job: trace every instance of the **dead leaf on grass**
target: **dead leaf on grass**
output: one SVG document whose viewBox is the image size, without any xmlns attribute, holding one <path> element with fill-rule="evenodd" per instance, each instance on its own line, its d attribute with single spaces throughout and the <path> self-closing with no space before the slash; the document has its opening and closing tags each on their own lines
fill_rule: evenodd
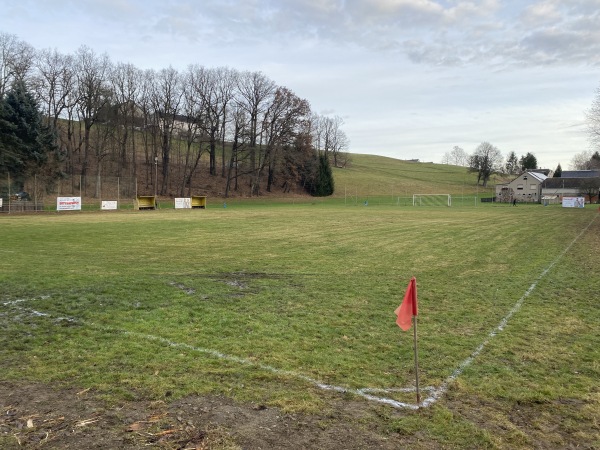
<svg viewBox="0 0 600 450">
<path fill-rule="evenodd" d="M 147 421 L 148 422 L 152 423 L 160 421 L 160 420 L 168 415 L 168 413 L 162 413 L 158 414 L 155 414 L 149 417 Z"/>
<path fill-rule="evenodd" d="M 154 434 L 154 436 L 161 437 L 167 435 L 172 434 L 178 431 L 177 429 L 168 429 L 170 430 L 165 430 L 161 432 Z"/>
<path fill-rule="evenodd" d="M 136 422 L 128 426 L 126 430 L 126 431 L 131 432 L 135 431 L 139 431 L 143 426 L 140 422 Z"/>
<path fill-rule="evenodd" d="M 74 425 L 78 427 L 83 427 L 89 425 L 93 423 L 98 422 L 99 419 L 95 418 L 89 418 L 91 419 L 86 419 L 78 422 Z"/>
</svg>

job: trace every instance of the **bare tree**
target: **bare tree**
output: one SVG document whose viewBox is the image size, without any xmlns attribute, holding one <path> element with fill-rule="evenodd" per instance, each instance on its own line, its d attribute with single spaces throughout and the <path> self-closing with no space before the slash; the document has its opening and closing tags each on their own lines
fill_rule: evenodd
<svg viewBox="0 0 600 450">
<path fill-rule="evenodd" d="M 220 127 L 221 132 L 220 137 L 222 161 L 222 168 L 221 172 L 222 177 L 225 177 L 226 143 L 226 132 L 228 120 L 228 112 L 231 110 L 230 105 L 233 101 L 235 97 L 235 91 L 237 84 L 239 73 L 232 69 L 226 67 L 217 69 L 219 73 L 218 82 L 218 95 L 220 103 L 221 124 Z"/>
<path fill-rule="evenodd" d="M 600 204 L 600 177 L 590 177 L 588 178 L 582 178 L 579 187 L 579 191 L 580 195 L 587 196 L 590 204 L 596 196 L 596 202 Z"/>
<path fill-rule="evenodd" d="M 346 134 L 341 128 L 343 124 L 343 120 L 340 116 L 331 117 L 314 115 L 312 119 L 312 123 L 313 141 L 317 150 L 324 153 L 327 157 L 331 159 L 335 167 L 344 167 L 348 161 L 348 157 L 346 151 L 349 144 Z"/>
<path fill-rule="evenodd" d="M 581 152 L 573 156 L 570 165 L 571 169 L 576 170 L 596 170 L 600 169 L 600 155 L 598 151 L 594 152 L 590 150 Z"/>
<path fill-rule="evenodd" d="M 118 147 L 119 149 L 117 169 L 117 176 L 121 176 L 121 171 L 126 168 L 130 161 L 133 169 L 133 176 L 137 175 L 137 159 L 135 141 L 136 113 L 142 82 L 142 72 L 134 66 L 130 64 L 119 63 L 114 67 L 110 78 L 115 105 L 117 112 L 118 127 L 115 131 L 119 143 Z"/>
<path fill-rule="evenodd" d="M 180 191 L 180 195 L 184 195 L 184 191 L 186 184 L 188 187 L 188 192 L 191 196 L 192 182 L 194 174 L 198 168 L 203 151 L 203 140 L 206 140 L 204 133 L 205 126 L 203 124 L 205 107 L 203 98 L 198 93 L 198 77 L 201 76 L 202 68 L 195 66 L 190 66 L 184 76 L 182 104 L 181 109 L 183 115 L 187 118 L 183 132 L 185 140 L 186 146 L 183 171 L 181 178 Z"/>
<path fill-rule="evenodd" d="M 19 39 L 14 35 L 0 32 L 0 98 L 3 98 L 8 88 L 16 81 L 24 81 L 29 73 L 34 63 L 35 55 L 35 49 L 26 42 Z"/>
<path fill-rule="evenodd" d="M 193 84 L 194 93 L 200 100 L 202 108 L 199 113 L 203 119 L 199 123 L 208 139 L 209 143 L 209 173 L 216 176 L 216 149 L 220 136 L 221 117 L 224 112 L 221 102 L 219 87 L 219 80 L 220 74 L 218 69 L 209 69 L 199 66 L 193 66 L 191 69 L 193 77 L 190 80 Z"/>
<path fill-rule="evenodd" d="M 503 161 L 502 153 L 493 145 L 487 142 L 483 142 L 476 148 L 475 152 L 471 155 L 469 165 L 469 170 L 474 171 L 478 173 L 478 177 L 477 184 L 481 181 L 483 186 L 485 187 L 492 173 L 501 169 Z"/>
<path fill-rule="evenodd" d="M 469 157 L 467 153 L 462 148 L 458 146 L 454 146 L 450 154 L 451 160 L 451 164 L 464 167 L 468 166 L 469 161 Z"/>
<path fill-rule="evenodd" d="M 35 94 L 43 117 L 55 132 L 60 144 L 55 160 L 57 170 L 84 177 L 83 193 L 92 173 L 96 176 L 96 195 L 100 195 L 100 176 L 106 174 L 139 176 L 138 155 L 145 157 L 146 189 L 150 186 L 159 162 L 163 179 L 158 176 L 155 191 L 165 194 L 174 189 L 182 195 L 187 186 L 190 195 L 193 181 L 198 175 L 203 151 L 209 151 L 209 174 L 217 175 L 218 156 L 221 156 L 221 176 L 227 179 L 227 193 L 238 188 L 238 181 L 248 182 L 251 195 L 259 195 L 263 185 L 270 191 L 277 183 L 289 191 L 295 183 L 308 183 L 313 178 L 316 158 L 315 146 L 324 152 L 335 166 L 344 167 L 348 161 L 348 138 L 342 129 L 343 121 L 340 117 L 319 117 L 311 122 L 309 104 L 287 88 L 279 87 L 261 72 L 240 72 L 227 68 L 208 69 L 195 66 L 194 76 L 183 77 L 173 68 L 143 71 L 130 64 L 121 63 L 113 65 L 106 54 L 99 55 L 85 45 L 69 56 L 50 49 L 37 52 L 28 44 L 13 35 L 0 33 L 0 97 L 14 81 L 24 81 Z M 71 192 L 78 192 L 78 177 L 72 176 Z M 179 146 L 179 152 L 173 151 L 172 146 Z"/>
<path fill-rule="evenodd" d="M 290 90 L 280 86 L 276 91 L 272 102 L 265 115 L 264 127 L 265 129 L 265 161 L 268 166 L 267 189 L 270 192 L 275 179 L 275 175 L 276 169 L 281 160 L 282 154 L 293 145 L 296 136 L 299 132 L 301 122 L 309 120 L 310 114 L 310 107 L 307 101 L 298 97 Z"/>
<path fill-rule="evenodd" d="M 141 75 L 140 86 L 137 97 L 136 106 L 141 115 L 141 122 L 139 127 L 142 132 L 141 136 L 143 144 L 145 173 L 145 185 L 149 187 L 152 177 L 152 167 L 154 164 L 154 157 L 158 158 L 159 127 L 157 118 L 153 108 L 154 104 L 153 100 L 156 72 L 152 70 L 146 70 Z"/>
<path fill-rule="evenodd" d="M 111 62 L 106 54 L 97 56 L 93 50 L 85 46 L 78 48 L 75 59 L 78 96 L 77 97 L 77 112 L 83 123 L 84 128 L 83 143 L 83 159 L 81 171 L 81 175 L 85 178 L 89 165 L 90 143 L 90 135 L 92 126 L 98 121 L 100 111 L 109 103 L 111 93 L 108 82 L 111 66 Z"/>
<path fill-rule="evenodd" d="M 250 123 L 249 117 L 245 109 L 235 102 L 230 108 L 229 114 L 232 118 L 231 142 L 232 144 L 227 173 L 225 196 L 227 198 L 232 188 L 230 183 L 234 182 L 233 190 L 238 191 L 238 177 L 240 174 L 240 167 L 245 159 L 246 151 L 248 147 L 250 132 L 249 133 Z"/>
<path fill-rule="evenodd" d="M 162 182 L 160 193 L 165 195 L 169 180 L 171 149 L 171 143 L 174 131 L 175 122 L 178 117 L 180 104 L 183 93 L 180 75 L 174 68 L 170 67 L 167 69 L 163 69 L 156 75 L 154 88 L 152 98 L 154 113 L 157 120 L 161 135 L 162 167 Z"/>
<path fill-rule="evenodd" d="M 264 165 L 264 153 L 261 148 L 262 140 L 262 120 L 273 95 L 276 89 L 275 83 L 260 72 L 246 72 L 239 75 L 237 86 L 238 90 L 237 102 L 239 106 L 247 112 L 249 120 L 249 143 L 250 161 L 252 173 L 251 182 L 251 195 L 259 195 L 260 189 L 261 172 Z"/>
<path fill-rule="evenodd" d="M 596 149 L 600 149 L 600 87 L 596 91 L 595 97 L 589 110 L 587 111 L 586 116 L 588 124 L 588 132 L 591 145 Z"/>
<path fill-rule="evenodd" d="M 70 55 L 64 55 L 55 50 L 43 50 L 38 52 L 35 64 L 36 74 L 33 79 L 33 82 L 37 96 L 41 103 L 46 117 L 51 128 L 56 132 L 58 129 L 58 120 L 61 116 L 68 105 L 68 99 L 75 87 L 75 75 L 73 65 L 73 57 Z"/>
</svg>

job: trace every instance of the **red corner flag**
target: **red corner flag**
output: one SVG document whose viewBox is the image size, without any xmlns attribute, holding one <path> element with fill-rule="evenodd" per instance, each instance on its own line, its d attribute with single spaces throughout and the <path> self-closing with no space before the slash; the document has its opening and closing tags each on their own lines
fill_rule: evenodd
<svg viewBox="0 0 600 450">
<path fill-rule="evenodd" d="M 397 316 L 396 324 L 405 331 L 410 329 L 413 316 L 417 316 L 417 293 L 416 278 L 412 277 L 407 288 L 402 304 L 394 311 Z"/>
</svg>

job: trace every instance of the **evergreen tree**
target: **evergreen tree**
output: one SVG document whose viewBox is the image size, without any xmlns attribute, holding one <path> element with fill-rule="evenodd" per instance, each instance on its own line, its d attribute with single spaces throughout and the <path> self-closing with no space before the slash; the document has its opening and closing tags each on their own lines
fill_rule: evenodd
<svg viewBox="0 0 600 450">
<path fill-rule="evenodd" d="M 48 160 L 49 153 L 56 150 L 53 136 L 47 127 L 43 126 L 42 119 L 37 103 L 34 98 L 28 91 L 23 81 L 17 81 L 0 102 L 0 173 L 9 173 L 15 182 L 17 189 L 22 190 L 26 177 L 35 174 Z"/>
<path fill-rule="evenodd" d="M 319 163 L 315 179 L 311 191 L 311 195 L 319 197 L 332 195 L 334 191 L 334 181 L 332 172 L 328 157 L 324 153 L 319 155 Z"/>
<path fill-rule="evenodd" d="M 505 168 L 507 174 L 516 174 L 518 170 L 519 166 L 518 165 L 518 160 L 516 155 L 514 151 L 511 151 L 507 157 L 506 161 Z"/>
<path fill-rule="evenodd" d="M 519 161 L 521 170 L 524 171 L 533 169 L 537 169 L 537 159 L 532 153 L 528 152 L 526 155 L 521 157 Z"/>
<path fill-rule="evenodd" d="M 561 177 L 562 173 L 562 169 L 560 164 L 560 162 L 554 172 L 553 177 Z"/>
</svg>

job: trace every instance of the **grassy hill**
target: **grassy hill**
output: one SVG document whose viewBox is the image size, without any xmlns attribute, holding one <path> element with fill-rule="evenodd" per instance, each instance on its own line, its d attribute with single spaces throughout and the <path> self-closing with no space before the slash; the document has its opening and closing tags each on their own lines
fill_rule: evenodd
<svg viewBox="0 0 600 450">
<path fill-rule="evenodd" d="M 412 194 L 451 194 L 453 199 L 471 204 L 473 197 L 493 197 L 495 184 L 504 181 L 497 175 L 492 176 L 486 188 L 477 185 L 477 176 L 463 167 L 441 164 L 413 162 L 375 155 L 351 154 L 348 166 L 344 168 L 333 168 L 335 183 L 335 192 L 332 198 L 339 201 L 361 203 L 365 201 L 381 204 L 412 204 Z M 112 169 L 103 174 L 99 191 L 96 175 L 88 176 L 84 183 L 86 188 L 80 191 L 80 175 L 69 176 L 43 188 L 44 183 L 40 178 L 27 180 L 24 190 L 36 197 L 37 201 L 53 205 L 55 196 L 66 195 L 82 195 L 85 199 L 85 205 L 97 210 L 101 199 L 121 199 L 125 206 L 136 195 L 152 195 L 154 191 L 155 167 L 139 160 L 137 177 L 118 177 L 105 174 L 114 173 Z M 226 179 L 219 175 L 213 176 L 208 174 L 208 154 L 201 158 L 200 166 L 191 186 L 192 195 L 206 195 L 211 199 L 224 199 Z M 293 200 L 317 201 L 300 186 L 294 186 L 289 193 L 283 193 L 281 180 L 275 180 L 272 192 L 266 192 L 266 180 L 260 196 L 252 201 Z M 166 194 L 160 196 L 162 201 L 172 203 L 172 197 L 180 196 L 178 176 L 178 153 L 173 163 L 173 176 Z M 230 191 L 230 200 L 242 200 L 250 197 L 248 180 L 240 179 L 238 191 Z M 8 192 L 8 179 L 0 180 L 0 192 Z M 160 166 L 157 173 L 159 186 L 162 186 Z M 91 174 L 96 173 L 92 163 Z M 186 196 L 188 191 L 187 185 L 184 190 Z"/>
<path fill-rule="evenodd" d="M 477 186 L 477 174 L 468 172 L 465 167 L 440 164 L 415 162 L 374 155 L 351 154 L 351 162 L 347 168 L 333 168 L 336 189 L 334 197 L 355 196 L 360 198 L 373 196 L 410 197 L 414 194 L 451 194 L 455 196 L 491 195 L 494 191 L 494 185 L 504 180 L 495 174 L 488 183 L 488 187 Z"/>
</svg>

